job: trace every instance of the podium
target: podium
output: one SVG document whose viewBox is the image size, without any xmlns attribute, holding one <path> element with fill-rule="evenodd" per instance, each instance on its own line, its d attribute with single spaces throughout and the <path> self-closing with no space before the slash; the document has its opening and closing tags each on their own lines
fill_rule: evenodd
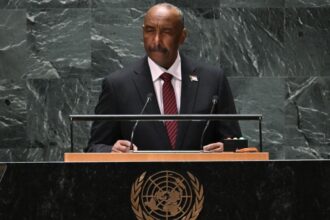
<svg viewBox="0 0 330 220">
<path fill-rule="evenodd" d="M 95 162 L 97 160 L 112 159 L 110 154 L 95 154 L 66 154 L 66 160 L 72 162 L 58 162 L 16 163 L 0 164 L 0 219 L 45 219 L 56 220 L 60 218 L 73 220 L 88 219 L 126 219 L 167 219 L 175 219 L 170 216 L 184 217 L 189 215 L 192 220 L 192 215 L 202 220 L 207 219 L 330 219 L 330 160 L 255 161 L 234 161 L 239 157 L 250 157 L 250 154 L 231 154 L 231 159 L 223 161 L 218 158 L 214 161 L 193 161 L 186 156 L 182 162 L 164 161 L 152 162 L 155 158 L 146 162 L 119 162 Z M 82 161 L 82 157 L 87 157 L 94 162 L 73 162 L 78 160 Z M 224 157 L 230 155 L 225 153 L 216 156 Z M 116 154 L 117 159 L 125 154 Z M 202 154 L 208 156 L 217 154 Z M 140 218 L 141 214 L 147 218 Z M 156 159 L 160 160 L 160 154 Z M 126 157 L 125 160 L 133 160 Z"/>
<path fill-rule="evenodd" d="M 64 158 L 64 162 L 199 162 L 232 161 L 262 161 L 269 160 L 269 152 L 241 153 L 227 152 L 215 153 L 193 152 L 182 152 L 178 151 L 174 152 L 158 152 L 142 152 L 120 153 L 65 153 Z"/>
</svg>

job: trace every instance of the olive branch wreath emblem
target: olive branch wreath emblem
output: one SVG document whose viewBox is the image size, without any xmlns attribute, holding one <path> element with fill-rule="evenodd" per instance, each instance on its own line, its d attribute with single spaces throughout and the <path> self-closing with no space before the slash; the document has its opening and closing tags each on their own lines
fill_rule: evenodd
<svg viewBox="0 0 330 220">
<path fill-rule="evenodd" d="M 131 190 L 131 201 L 132 209 L 135 214 L 137 219 L 140 220 L 152 220 L 154 219 L 145 212 L 143 210 L 140 205 L 140 195 L 146 174 L 146 172 L 144 172 L 138 177 L 132 185 Z M 203 207 L 204 199 L 204 192 L 203 185 L 199 183 L 199 181 L 194 175 L 189 172 L 187 172 L 188 175 L 190 179 L 190 181 L 193 187 L 193 190 L 195 194 L 195 201 L 193 206 L 186 216 L 183 217 L 182 220 L 196 220 Z"/>
</svg>

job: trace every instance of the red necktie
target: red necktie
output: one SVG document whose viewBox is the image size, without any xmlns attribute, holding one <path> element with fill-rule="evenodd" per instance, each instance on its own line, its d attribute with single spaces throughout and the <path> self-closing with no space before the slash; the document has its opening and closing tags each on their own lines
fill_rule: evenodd
<svg viewBox="0 0 330 220">
<path fill-rule="evenodd" d="M 160 77 L 164 82 L 162 90 L 163 92 L 163 100 L 164 114 L 176 114 L 178 113 L 177 108 L 175 95 L 171 80 L 173 76 L 171 74 L 167 73 L 163 73 Z M 177 132 L 177 121 L 165 121 L 165 124 L 172 148 L 173 149 L 175 149 L 176 140 Z"/>
</svg>

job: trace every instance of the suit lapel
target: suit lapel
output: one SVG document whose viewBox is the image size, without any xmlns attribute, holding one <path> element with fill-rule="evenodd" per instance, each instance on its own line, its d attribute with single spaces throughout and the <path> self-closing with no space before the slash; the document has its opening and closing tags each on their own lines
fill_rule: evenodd
<svg viewBox="0 0 330 220">
<path fill-rule="evenodd" d="M 160 110 L 158 105 L 157 98 L 155 93 L 151 75 L 150 69 L 148 64 L 147 57 L 146 57 L 140 61 L 134 69 L 134 74 L 132 79 L 133 79 L 135 86 L 140 98 L 140 102 L 141 102 L 143 106 L 149 93 L 152 93 L 153 95 L 152 101 L 149 103 L 146 109 L 145 114 L 160 114 Z M 165 141 L 165 145 L 170 146 L 169 140 L 167 136 L 167 132 L 165 127 L 163 123 L 161 122 L 151 122 L 160 137 L 160 141 Z"/>
<path fill-rule="evenodd" d="M 143 106 L 147 98 L 148 94 L 152 93 L 153 95 L 152 100 L 148 105 L 146 109 L 145 114 L 160 114 L 160 111 L 157 102 L 154 89 L 150 71 L 149 67 L 147 63 L 147 59 L 145 57 L 135 68 L 134 70 L 133 81 L 139 95 L 142 106 Z"/>
<path fill-rule="evenodd" d="M 182 78 L 181 99 L 180 110 L 180 114 L 192 114 L 193 112 L 194 107 L 199 83 L 199 78 L 195 65 L 182 55 L 180 53 L 181 57 Z M 180 148 L 184 147 L 184 140 L 186 132 L 190 123 L 191 122 L 180 122 L 179 125 L 177 140 L 177 146 Z"/>
</svg>

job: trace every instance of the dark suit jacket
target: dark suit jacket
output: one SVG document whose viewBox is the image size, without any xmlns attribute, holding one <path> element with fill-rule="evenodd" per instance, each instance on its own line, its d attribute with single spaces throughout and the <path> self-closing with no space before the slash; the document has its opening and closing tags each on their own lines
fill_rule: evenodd
<svg viewBox="0 0 330 220">
<path fill-rule="evenodd" d="M 146 56 L 131 67 L 123 69 L 109 75 L 103 80 L 102 91 L 99 98 L 99 101 L 95 109 L 95 114 L 139 114 L 146 100 L 147 95 L 151 93 L 155 94 L 145 110 L 145 114 L 160 114 L 149 67 Z M 236 112 L 232 94 L 227 80 L 221 69 L 211 67 L 195 62 L 181 54 L 182 78 L 182 88 L 180 114 L 209 114 L 212 106 L 212 98 L 215 94 L 219 97 L 214 113 L 221 114 L 235 114 Z M 86 151 L 91 152 L 98 152 L 111 151 L 111 147 L 118 139 L 130 140 L 133 122 L 121 122 L 95 121 L 92 126 L 90 139 Z M 139 122 L 135 134 L 133 143 L 141 150 L 171 150 L 169 141 L 165 127 L 163 122 Z M 177 142 L 176 150 L 200 150 L 200 138 L 206 122 L 203 122 L 179 122 L 177 138 Z M 218 122 L 211 122 L 206 134 L 204 141 L 205 144 L 216 142 L 228 137 L 241 137 L 241 132 L 237 122 L 220 121 Z M 192 75 L 197 76 L 198 81 L 191 81 L 190 76 Z"/>
</svg>

